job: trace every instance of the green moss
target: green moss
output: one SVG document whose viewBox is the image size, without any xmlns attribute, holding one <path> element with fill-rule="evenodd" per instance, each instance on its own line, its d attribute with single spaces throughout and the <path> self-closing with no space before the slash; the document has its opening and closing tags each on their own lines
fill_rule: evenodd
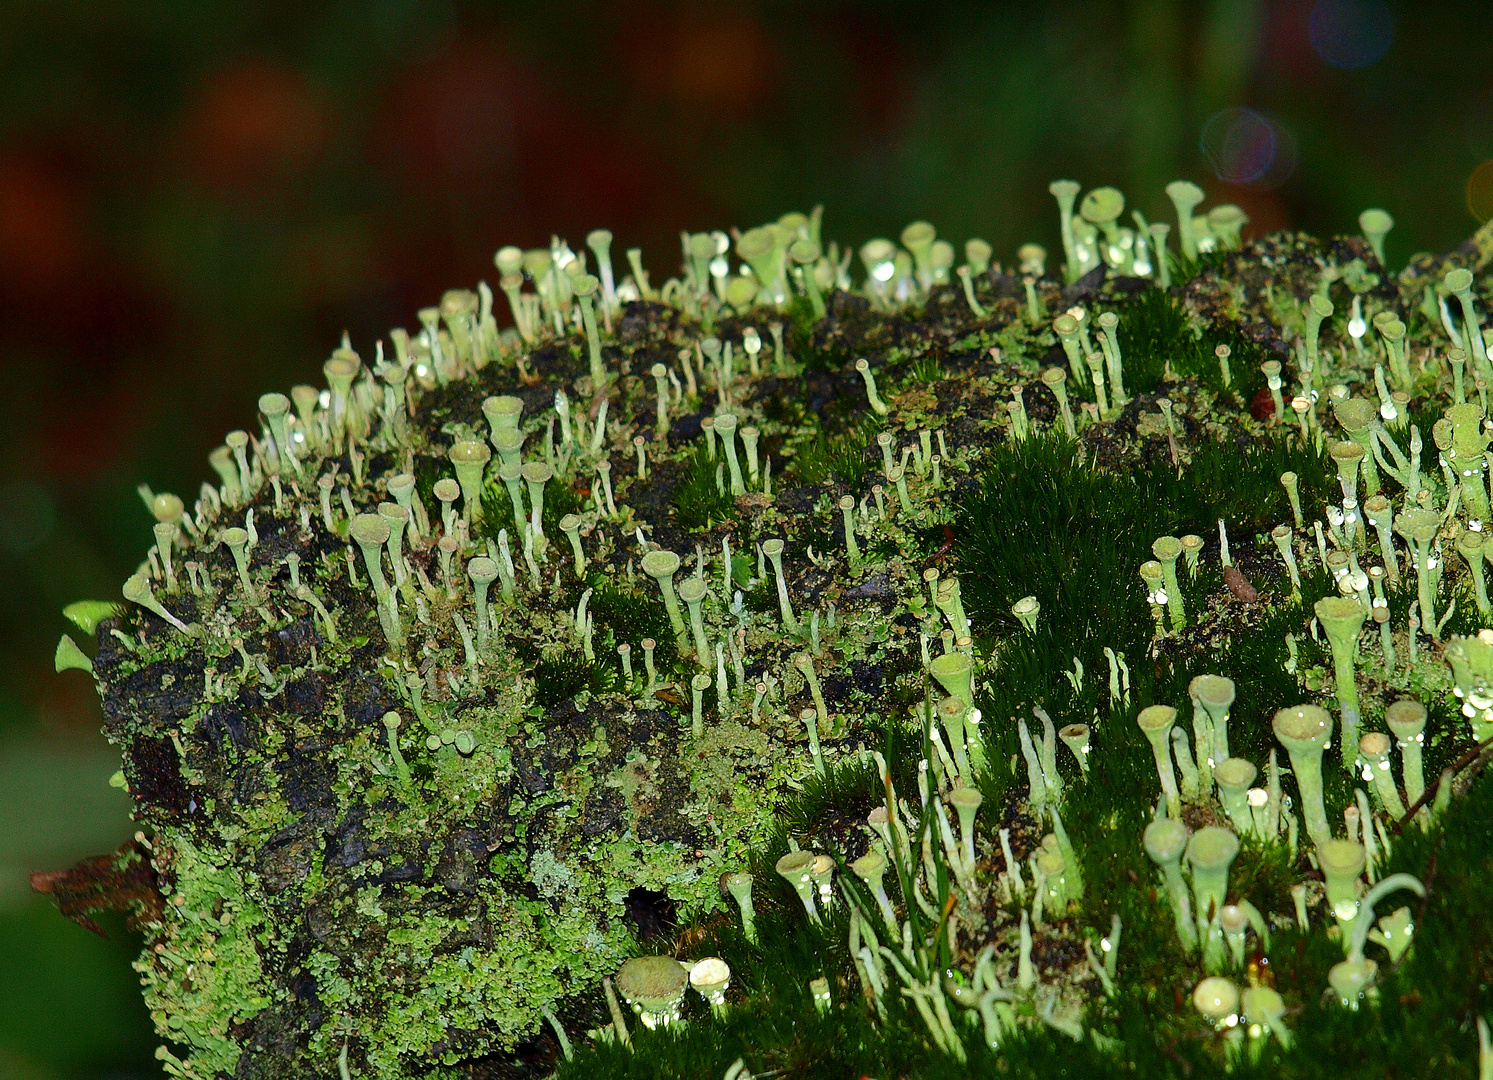
<svg viewBox="0 0 1493 1080">
<path fill-rule="evenodd" d="M 871 417 L 863 417 L 853 423 L 849 430 L 832 434 L 825 432 L 817 423 L 790 444 L 792 470 L 798 484 L 817 485 L 836 479 L 853 492 L 862 492 L 866 474 L 873 468 L 873 459 L 867 448 L 874 447 L 874 438 L 880 427 Z"/>
<path fill-rule="evenodd" d="M 607 691 L 615 684 L 616 676 L 612 665 L 599 660 L 589 661 L 570 652 L 564 652 L 554 655 L 541 657 L 534 665 L 534 676 L 536 683 L 535 701 L 542 708 L 551 708 L 574 697 L 584 691 L 594 695 Z"/>
<path fill-rule="evenodd" d="M 1229 345 L 1232 382 L 1226 393 L 1246 407 L 1265 383 L 1258 366 L 1270 357 L 1253 341 L 1243 336 L 1236 325 L 1222 320 L 1199 325 L 1176 298 L 1159 290 L 1149 288 L 1118 310 L 1123 316 L 1117 331 L 1123 357 L 1126 389 L 1133 393 L 1156 391 L 1167 371 L 1185 379 L 1194 379 L 1217 393 L 1224 393 L 1221 368 L 1214 350 L 1220 345 Z"/>
<path fill-rule="evenodd" d="M 680 527 L 690 530 L 704 530 L 735 519 L 737 513 L 734 501 L 730 495 L 730 477 L 728 472 L 724 473 L 724 487 L 717 483 L 718 468 L 724 468 L 725 458 L 719 453 L 713 459 L 704 445 L 695 445 L 688 450 L 685 456 L 686 473 L 683 479 L 675 488 L 672 501 L 675 519 Z"/>
</svg>

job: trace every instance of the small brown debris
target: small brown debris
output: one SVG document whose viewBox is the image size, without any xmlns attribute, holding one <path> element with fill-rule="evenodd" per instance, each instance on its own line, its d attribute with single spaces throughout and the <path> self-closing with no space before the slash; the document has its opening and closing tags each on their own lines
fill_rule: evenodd
<svg viewBox="0 0 1493 1080">
<path fill-rule="evenodd" d="M 1255 419 L 1263 422 L 1273 417 L 1275 412 L 1274 400 L 1267 387 L 1262 387 L 1252 398 L 1250 404 L 1250 412 Z"/>
<path fill-rule="evenodd" d="M 1237 567 L 1231 565 L 1225 568 L 1223 574 L 1225 582 L 1230 591 L 1235 598 L 1246 603 L 1253 603 L 1258 601 L 1259 595 L 1255 588 Z"/>
<path fill-rule="evenodd" d="M 146 851 L 135 841 L 125 843 L 116 853 L 86 859 L 66 870 L 47 872 L 35 871 L 30 874 L 30 885 L 35 892 L 52 896 L 61 913 L 92 933 L 106 938 L 108 933 L 89 915 L 101 911 L 123 911 L 129 913 L 128 927 L 137 930 L 161 918 L 164 900 Z"/>
</svg>

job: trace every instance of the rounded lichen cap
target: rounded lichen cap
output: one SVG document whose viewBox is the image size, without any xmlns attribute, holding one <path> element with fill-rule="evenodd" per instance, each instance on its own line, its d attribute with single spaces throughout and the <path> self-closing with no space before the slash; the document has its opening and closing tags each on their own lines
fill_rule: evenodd
<svg viewBox="0 0 1493 1080">
<path fill-rule="evenodd" d="M 447 455 L 453 464 L 459 467 L 469 465 L 483 465 L 491 458 L 491 451 L 485 443 L 476 441 L 461 441 L 452 445 Z"/>
<path fill-rule="evenodd" d="M 761 259 L 770 253 L 777 241 L 777 234 L 774 226 L 766 225 L 749 229 L 738 238 L 736 246 L 740 255 L 750 263 L 755 259 Z"/>
<path fill-rule="evenodd" d="M 1279 709 L 1272 720 L 1273 733 L 1290 753 L 1322 752 L 1331 733 L 1332 721 L 1326 710 L 1316 705 L 1306 704 Z"/>
<path fill-rule="evenodd" d="M 1473 281 L 1472 272 L 1464 267 L 1459 267 L 1447 272 L 1444 281 L 1447 289 L 1454 293 L 1460 292 L 1470 288 Z"/>
<path fill-rule="evenodd" d="M 378 514 L 363 513 L 355 516 L 350 524 L 350 535 L 361 545 L 381 545 L 388 541 L 390 534 L 390 526 L 387 520 Z"/>
<path fill-rule="evenodd" d="M 982 805 L 983 797 L 981 793 L 975 789 L 964 787 L 956 787 L 949 793 L 949 801 L 956 809 L 977 810 Z"/>
<path fill-rule="evenodd" d="M 1218 912 L 1219 925 L 1227 932 L 1236 933 L 1244 931 L 1249 924 L 1249 918 L 1244 909 L 1238 905 L 1226 904 L 1221 907 Z"/>
<path fill-rule="evenodd" d="M 814 863 L 814 853 L 801 850 L 794 852 L 790 852 L 781 857 L 775 864 L 775 871 L 791 884 L 797 886 L 808 879 Z"/>
<path fill-rule="evenodd" d="M 1441 520 L 1440 514 L 1435 511 L 1417 508 L 1405 511 L 1396 517 L 1394 530 L 1407 538 L 1420 543 L 1430 543 L 1435 537 L 1440 528 Z"/>
<path fill-rule="evenodd" d="M 1242 793 L 1253 784 L 1258 775 L 1258 768 L 1246 758 L 1229 757 L 1214 768 L 1214 777 L 1221 788 Z"/>
<path fill-rule="evenodd" d="M 1137 723 L 1143 733 L 1155 745 L 1164 744 L 1176 719 L 1177 711 L 1174 707 L 1163 705 L 1152 705 L 1141 710 L 1137 717 Z"/>
<path fill-rule="evenodd" d="M 940 720 L 946 723 L 962 721 L 969 711 L 969 703 L 961 697 L 952 695 L 941 698 L 936 707 Z M 920 709 L 921 705 L 916 707 Z"/>
<path fill-rule="evenodd" d="M 475 313 L 478 309 L 480 302 L 475 292 L 465 289 L 451 289 L 443 293 L 440 303 L 439 308 L 442 315 L 455 315 Z"/>
<path fill-rule="evenodd" d="M 1060 876 L 1066 871 L 1066 862 L 1063 856 L 1059 851 L 1047 849 L 1041 849 L 1037 856 L 1037 866 L 1044 876 L 1052 880 Z"/>
<path fill-rule="evenodd" d="M 1352 642 L 1362 627 L 1366 614 L 1361 604 L 1353 597 L 1335 596 L 1321 599 L 1315 603 L 1314 610 L 1330 639 L 1336 639 L 1341 647 Z"/>
<path fill-rule="evenodd" d="M 957 651 L 944 654 L 933 659 L 929 665 L 928 670 L 949 695 L 969 701 L 971 697 L 972 665 L 969 656 Z"/>
<path fill-rule="evenodd" d="M 850 866 L 856 876 L 873 885 L 880 880 L 887 866 L 887 860 L 881 853 L 873 850 L 855 860 Z"/>
<path fill-rule="evenodd" d="M 1231 708 L 1236 698 L 1236 683 L 1228 677 L 1210 674 L 1204 674 L 1194 678 L 1189 685 L 1190 695 L 1198 701 L 1209 713 L 1220 713 Z"/>
<path fill-rule="evenodd" d="M 1387 707 L 1385 714 L 1386 724 L 1399 741 L 1403 742 L 1414 738 L 1423 732 L 1427 721 L 1428 714 L 1424 705 L 1414 699 L 1399 699 Z"/>
<path fill-rule="evenodd" d="M 323 364 L 323 373 L 332 389 L 342 394 L 347 393 L 360 368 L 360 361 L 356 353 L 339 349 Z"/>
<path fill-rule="evenodd" d="M 1113 187 L 1101 187 L 1092 190 L 1086 194 L 1079 206 L 1079 214 L 1086 220 L 1098 226 L 1116 220 L 1123 212 L 1125 205 L 1125 198 L 1122 192 Z"/>
<path fill-rule="evenodd" d="M 498 395 L 486 398 L 482 403 L 482 410 L 494 432 L 505 428 L 516 429 L 524 408 L 523 400 L 513 395 Z"/>
<path fill-rule="evenodd" d="M 1366 235 L 1372 237 L 1376 235 L 1381 237 L 1389 232 L 1394 226 L 1394 219 L 1388 212 L 1380 208 L 1370 208 L 1363 211 L 1359 217 L 1360 228 Z"/>
<path fill-rule="evenodd" d="M 1215 826 L 1207 826 L 1193 834 L 1187 845 L 1187 860 L 1196 867 L 1206 870 L 1227 867 L 1238 853 L 1240 844 L 1237 836 L 1229 830 Z"/>
<path fill-rule="evenodd" d="M 707 957 L 695 963 L 688 973 L 689 984 L 698 992 L 708 998 L 723 992 L 728 985 L 731 973 L 729 965 L 720 957 Z"/>
<path fill-rule="evenodd" d="M 680 563 L 679 557 L 676 553 L 666 550 L 655 550 L 644 556 L 641 562 L 641 566 L 645 574 L 656 579 L 670 578 L 677 571 Z"/>
<path fill-rule="evenodd" d="M 404 473 L 396 475 L 388 480 L 386 486 L 388 492 L 401 506 L 405 506 L 416 486 L 416 479 L 412 474 Z"/>
<path fill-rule="evenodd" d="M 1081 751 L 1087 752 L 1091 732 L 1089 725 L 1082 723 L 1075 723 L 1063 726 L 1058 732 L 1059 738 L 1074 748 L 1075 755 Z"/>
<path fill-rule="evenodd" d="M 508 465 L 520 465 L 524 437 L 522 433 L 516 426 L 510 427 L 498 427 L 492 432 L 491 440 L 494 447 L 498 450 L 501 460 Z"/>
<path fill-rule="evenodd" d="M 896 247 L 891 241 L 884 238 L 873 238 L 861 246 L 859 254 L 866 269 L 875 276 L 876 269 L 892 259 L 896 251 Z"/>
<path fill-rule="evenodd" d="M 1217 233 L 1228 235 L 1236 234 L 1249 220 L 1248 216 L 1238 205 L 1229 203 L 1219 205 L 1210 209 L 1206 216 L 1209 226 Z"/>
<path fill-rule="evenodd" d="M 908 250 L 915 253 L 921 248 L 925 249 L 931 246 L 936 238 L 936 231 L 934 226 L 926 221 L 915 221 L 904 228 L 901 234 L 901 241 Z"/>
<path fill-rule="evenodd" d="M 1366 429 L 1376 416 L 1375 407 L 1365 398 L 1350 398 L 1333 404 L 1334 415 L 1345 430 L 1351 434 L 1355 434 Z"/>
<path fill-rule="evenodd" d="M 1344 920 L 1353 919 L 1357 913 L 1356 882 L 1366 867 L 1366 853 L 1361 843 L 1344 839 L 1331 839 L 1317 847 L 1317 857 L 1325 879 L 1327 898 L 1338 918 Z"/>
<path fill-rule="evenodd" d="M 1174 818 L 1164 818 L 1151 821 L 1144 833 L 1144 843 L 1148 856 L 1157 864 L 1163 866 L 1175 863 L 1181 856 L 1188 846 L 1189 836 L 1187 828 L 1181 821 Z"/>
<path fill-rule="evenodd" d="M 1176 203 L 1189 207 L 1195 206 L 1203 200 L 1205 196 L 1201 188 L 1189 181 L 1183 180 L 1176 180 L 1166 184 L 1165 191 L 1169 198 Z"/>
<path fill-rule="evenodd" d="M 1333 443 L 1329 450 L 1329 454 L 1338 468 L 1340 476 L 1351 480 L 1356 478 L 1359 466 L 1366 455 L 1364 448 L 1351 441 L 1344 440 Z"/>
<path fill-rule="evenodd" d="M 532 485 L 542 485 L 547 483 L 554 477 L 554 470 L 548 463 L 541 461 L 533 461 L 522 464 L 522 475 L 525 481 Z"/>
<path fill-rule="evenodd" d="M 617 989 L 635 1009 L 654 1014 L 667 1013 L 677 1007 L 688 984 L 688 976 L 680 963 L 671 957 L 661 956 L 633 957 L 623 964 L 616 978 Z"/>
<path fill-rule="evenodd" d="M 180 497 L 170 493 L 162 493 L 156 494 L 151 503 L 151 511 L 158 523 L 175 524 L 182 519 L 184 512 L 184 504 Z"/>
<path fill-rule="evenodd" d="M 802 238 L 793 242 L 788 253 L 795 263 L 806 266 L 817 262 L 821 255 L 820 246 L 810 238 Z"/>
<path fill-rule="evenodd" d="M 952 266 L 956 258 L 955 251 L 952 244 L 945 240 L 937 240 L 931 246 L 929 258 L 930 266 L 936 271 L 945 271 Z"/>
<path fill-rule="evenodd" d="M 726 300 L 733 308 L 740 308 L 751 303 L 756 296 L 759 289 L 756 279 L 743 276 L 731 278 L 726 289 Z"/>
<path fill-rule="evenodd" d="M 1461 533 L 1456 540 L 1456 545 L 1458 552 L 1471 561 L 1481 557 L 1488 537 L 1485 534 L 1469 530 Z"/>
<path fill-rule="evenodd" d="M 708 261 L 716 255 L 716 244 L 714 236 L 707 232 L 693 234 L 689 238 L 689 251 L 692 258 L 704 261 Z"/>
<path fill-rule="evenodd" d="M 522 264 L 525 271 L 537 282 L 549 271 L 553 264 L 553 257 L 549 251 L 544 249 L 531 249 L 523 253 Z"/>
<path fill-rule="evenodd" d="M 1272 988 L 1263 985 L 1246 988 L 1240 998 L 1241 1015 L 1251 1024 L 1259 1024 L 1263 1028 L 1270 1028 L 1279 1023 L 1285 1011 L 1285 1004 L 1280 994 Z"/>
<path fill-rule="evenodd" d="M 1237 986 L 1229 979 L 1217 976 L 1212 976 L 1202 980 L 1196 987 L 1192 996 L 1193 1005 L 1202 1015 L 1214 1024 L 1222 1023 L 1238 1012 L 1239 994 Z"/>
<path fill-rule="evenodd" d="M 1333 966 L 1328 975 L 1329 983 L 1342 1002 L 1352 1008 L 1356 1009 L 1358 1000 L 1377 974 L 1377 962 L 1364 958 L 1363 960 L 1345 960 Z"/>
</svg>

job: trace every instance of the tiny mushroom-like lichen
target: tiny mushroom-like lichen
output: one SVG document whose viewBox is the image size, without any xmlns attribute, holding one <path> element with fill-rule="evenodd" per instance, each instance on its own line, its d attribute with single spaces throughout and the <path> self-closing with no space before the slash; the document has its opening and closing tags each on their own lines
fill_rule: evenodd
<svg viewBox="0 0 1493 1080">
<path fill-rule="evenodd" d="M 1364 1045 L 1373 1023 L 1393 1024 L 1392 1068 L 1470 1072 L 1486 936 L 1467 914 L 1485 910 L 1486 741 L 1493 736 L 1493 629 L 1486 628 L 1488 304 L 1493 225 L 1448 257 L 1417 255 L 1395 276 L 1383 265 L 1388 214 L 1366 211 L 1360 237 L 1250 236 L 1248 215 L 1184 180 L 1167 185 L 1176 225 L 1145 220 L 1156 194 L 1054 182 L 1062 261 L 1028 242 L 1009 256 L 921 221 L 853 250 L 825 233 L 820 208 L 750 227 L 685 232 L 677 271 L 613 257 L 611 232 L 496 252 L 497 287 L 454 288 L 359 354 L 347 340 L 322 365 L 325 384 L 263 393 L 253 427 L 226 434 L 195 500 L 142 488 L 141 561 L 115 598 L 69 605 L 53 661 L 63 678 L 94 678 L 140 832 L 117 853 L 32 879 L 71 918 L 123 906 L 145 940 L 137 966 L 167 1072 L 184 1080 L 467 1080 L 492 1075 L 1048 1074 L 1058 1045 L 1070 1073 L 1321 1071 L 1322 1048 Z M 1400 889 L 1432 897 L 1375 920 L 1374 905 Z M 1373 997 L 1381 968 L 1396 979 L 1387 1011 Z"/>
</svg>

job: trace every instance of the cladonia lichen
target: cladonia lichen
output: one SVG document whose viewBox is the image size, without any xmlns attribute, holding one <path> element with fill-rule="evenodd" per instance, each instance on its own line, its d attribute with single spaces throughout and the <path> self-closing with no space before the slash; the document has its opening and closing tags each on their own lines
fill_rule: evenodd
<svg viewBox="0 0 1493 1080">
<path fill-rule="evenodd" d="M 648 1047 L 732 1076 L 946 1059 L 984 1075 L 1059 1039 L 1077 1069 L 1144 1071 L 1174 1058 L 1221 1069 L 1265 1051 L 1313 1054 L 1341 1005 L 1373 1008 L 1385 939 L 1398 962 L 1430 948 L 1435 916 L 1366 937 L 1372 903 L 1428 875 L 1423 837 L 1445 826 L 1485 759 L 1473 744 L 1493 731 L 1493 630 L 1483 628 L 1482 535 L 1490 355 L 1480 330 L 1493 232 L 1392 275 L 1382 263 L 1387 214 L 1365 216 L 1367 238 L 1241 237 L 1245 214 L 1174 182 L 1179 251 L 1115 189 L 1056 182 L 1063 261 L 1027 244 L 1008 270 L 979 239 L 957 250 L 925 221 L 852 252 L 824 236 L 819 209 L 734 234 L 687 233 L 680 273 L 655 285 L 635 249 L 616 276 L 608 234 L 495 255 L 499 288 L 453 289 L 381 342 L 341 342 L 316 385 L 261 397 L 261 423 L 228 435 L 194 504 L 153 493 L 154 532 L 122 603 L 69 608 L 97 651 L 64 638 L 56 666 L 95 677 L 150 866 L 141 975 L 168 1071 L 185 1078 L 456 1077 L 529 1058 L 585 1071 Z M 764 1015 L 790 1043 L 817 1023 L 836 1033 L 792 1052 L 743 1033 Z M 1426 1011 L 1464 1029 L 1474 1003 L 1447 994 Z M 1319 936 L 1339 938 L 1332 997 Z M 610 976 L 643 1022 L 628 1027 Z M 69 914 L 80 901 L 43 874 Z"/>
</svg>

